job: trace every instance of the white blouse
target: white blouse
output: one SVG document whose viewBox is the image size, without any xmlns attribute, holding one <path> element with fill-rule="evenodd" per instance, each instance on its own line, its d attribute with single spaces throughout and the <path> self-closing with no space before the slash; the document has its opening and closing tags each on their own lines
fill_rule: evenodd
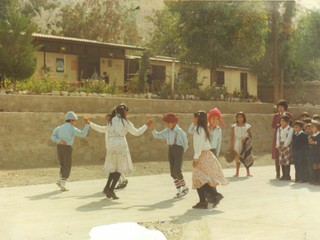
<svg viewBox="0 0 320 240">
<path fill-rule="evenodd" d="M 198 129 L 199 133 L 197 131 L 197 127 L 192 124 L 191 125 L 188 132 L 192 134 L 193 134 L 193 139 L 194 155 L 193 159 L 196 160 L 198 160 L 200 156 L 202 151 L 206 151 L 211 149 L 211 145 L 209 139 L 206 138 L 205 130 L 202 128 L 201 127 Z"/>
<path fill-rule="evenodd" d="M 293 128 L 291 128 L 288 124 L 288 126 L 284 128 L 280 127 L 278 128 L 277 132 L 276 147 L 280 147 L 280 143 L 283 142 L 284 142 L 284 147 L 288 147 L 291 144 L 292 140 L 293 132 Z"/>
</svg>

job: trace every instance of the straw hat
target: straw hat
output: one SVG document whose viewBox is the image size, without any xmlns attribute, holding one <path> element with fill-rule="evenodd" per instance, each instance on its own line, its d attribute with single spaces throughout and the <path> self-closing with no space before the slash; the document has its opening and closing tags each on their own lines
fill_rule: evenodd
<svg viewBox="0 0 320 240">
<path fill-rule="evenodd" d="M 231 163 L 235 158 L 236 154 L 235 150 L 231 149 L 227 150 L 224 154 L 224 156 L 227 162 Z"/>
</svg>

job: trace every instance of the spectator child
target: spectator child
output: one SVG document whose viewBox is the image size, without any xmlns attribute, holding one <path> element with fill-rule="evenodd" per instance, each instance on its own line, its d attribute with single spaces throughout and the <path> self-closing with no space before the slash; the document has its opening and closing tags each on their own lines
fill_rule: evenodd
<svg viewBox="0 0 320 240">
<path fill-rule="evenodd" d="M 309 139 L 309 144 L 311 148 L 310 151 L 310 156 L 312 160 L 313 166 L 313 171 L 314 179 L 312 183 L 313 184 L 319 185 L 320 183 L 320 131 L 319 133 L 320 127 L 320 123 L 317 121 L 313 121 L 311 124 L 312 135 L 311 136 Z"/>
<path fill-rule="evenodd" d="M 292 146 L 291 148 L 293 131 L 289 124 L 290 118 L 287 116 L 282 116 L 280 119 L 280 127 L 278 128 L 277 135 L 277 139 L 276 146 L 279 152 L 279 163 L 282 169 L 282 176 L 279 180 L 291 180 L 290 171 L 290 163 L 292 159 Z"/>
<path fill-rule="evenodd" d="M 279 156 L 279 152 L 277 148 L 276 149 L 277 133 L 278 129 L 280 126 L 280 118 L 283 116 L 288 116 L 290 120 L 291 118 L 292 120 L 293 116 L 289 111 L 288 113 L 288 103 L 284 100 L 280 100 L 277 104 L 277 111 L 273 116 L 272 121 L 272 125 L 271 125 L 274 130 L 272 148 L 272 159 L 276 160 L 275 161 L 276 174 L 276 178 L 280 179 L 280 171 Z"/>
<path fill-rule="evenodd" d="M 174 182 L 177 192 L 174 198 L 179 198 L 185 196 L 188 192 L 188 188 L 186 185 L 182 172 L 183 156 L 188 147 L 188 142 L 186 134 L 183 129 L 179 127 L 178 122 L 178 117 L 172 113 L 168 113 L 163 117 L 163 121 L 167 123 L 167 128 L 159 132 L 153 129 L 152 133 L 155 138 L 166 139 L 168 147 L 169 147 L 168 152 L 168 158 L 170 165 L 170 172 L 172 179 L 173 177 Z"/>
<path fill-rule="evenodd" d="M 312 183 L 314 181 L 313 164 L 311 156 L 311 146 L 309 143 L 308 146 L 306 150 L 307 168 L 307 178 L 309 183 Z M 304 126 L 304 131 L 306 134 L 308 138 L 308 140 L 310 139 L 312 135 L 311 126 L 311 120 L 310 118 L 310 123 L 306 123 Z"/>
<path fill-rule="evenodd" d="M 68 111 L 65 116 L 65 123 L 55 128 L 52 133 L 51 137 L 52 141 L 57 142 L 57 152 L 58 158 L 60 165 L 60 177 L 58 181 L 57 180 L 57 185 L 60 187 L 61 191 L 69 191 L 66 187 L 66 183 L 70 175 L 72 164 L 72 153 L 73 149 L 72 147 L 74 140 L 74 136 L 81 137 L 86 137 L 89 129 L 89 120 L 86 118 L 84 118 L 85 125 L 82 131 L 75 127 L 78 119 L 77 115 L 72 111 Z"/>
<path fill-rule="evenodd" d="M 299 120 L 303 122 L 305 119 L 310 118 L 309 113 L 305 111 L 301 113 L 300 118 Z"/>
<path fill-rule="evenodd" d="M 293 160 L 295 167 L 295 182 L 297 182 L 301 183 L 306 182 L 307 178 L 306 174 L 307 170 L 307 161 L 306 156 L 308 145 L 308 137 L 306 133 L 302 131 L 303 127 L 303 122 L 301 121 L 296 121 L 293 123 L 293 127 L 294 133 L 292 139 L 292 152 Z"/>
<path fill-rule="evenodd" d="M 240 162 L 241 155 L 243 154 L 244 145 L 249 141 L 251 142 L 252 135 L 251 132 L 251 125 L 246 122 L 246 115 L 242 112 L 238 112 L 236 115 L 236 123 L 235 123 L 230 127 L 232 128 L 231 135 L 231 149 L 234 149 L 237 154 L 235 158 L 236 164 L 236 174 L 233 176 L 237 177 L 239 176 Z M 251 165 L 250 164 L 245 164 L 245 165 L 247 172 L 247 177 L 251 176 L 250 171 L 249 169 L 252 164 L 254 159 L 250 158 Z M 251 157 L 252 157 L 252 148 L 250 148 L 251 144 L 250 145 L 247 150 L 248 150 L 248 156 L 251 155 Z M 242 159 L 242 162 L 245 163 L 246 159 Z"/>
</svg>

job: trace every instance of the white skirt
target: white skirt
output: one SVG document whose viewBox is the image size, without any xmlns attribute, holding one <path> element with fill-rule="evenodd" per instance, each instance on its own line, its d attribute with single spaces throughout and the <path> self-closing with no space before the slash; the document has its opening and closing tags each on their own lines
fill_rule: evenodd
<svg viewBox="0 0 320 240">
<path fill-rule="evenodd" d="M 220 164 L 218 160 L 211 151 L 207 150 L 209 151 L 203 151 L 200 156 L 198 161 L 199 161 L 198 165 L 194 168 L 193 167 L 192 182 L 192 188 L 194 189 L 202 187 L 204 184 L 208 183 L 210 186 L 215 187 L 218 185 L 227 185 L 228 183 L 227 179 L 225 178 Z"/>
<path fill-rule="evenodd" d="M 128 145 L 125 137 L 117 137 L 108 140 L 106 157 L 105 160 L 104 169 L 107 173 L 116 172 L 127 174 L 133 172 L 133 166 L 131 156 L 130 154 Z"/>
</svg>

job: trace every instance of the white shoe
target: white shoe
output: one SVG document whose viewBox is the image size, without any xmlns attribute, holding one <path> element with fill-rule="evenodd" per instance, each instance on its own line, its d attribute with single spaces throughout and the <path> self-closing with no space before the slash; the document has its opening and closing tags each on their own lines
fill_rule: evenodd
<svg viewBox="0 0 320 240">
<path fill-rule="evenodd" d="M 56 182 L 57 186 L 61 188 L 61 180 L 59 180 Z"/>
<path fill-rule="evenodd" d="M 186 196 L 188 194 L 189 190 L 187 187 L 185 187 L 180 194 L 180 197 Z"/>
</svg>

